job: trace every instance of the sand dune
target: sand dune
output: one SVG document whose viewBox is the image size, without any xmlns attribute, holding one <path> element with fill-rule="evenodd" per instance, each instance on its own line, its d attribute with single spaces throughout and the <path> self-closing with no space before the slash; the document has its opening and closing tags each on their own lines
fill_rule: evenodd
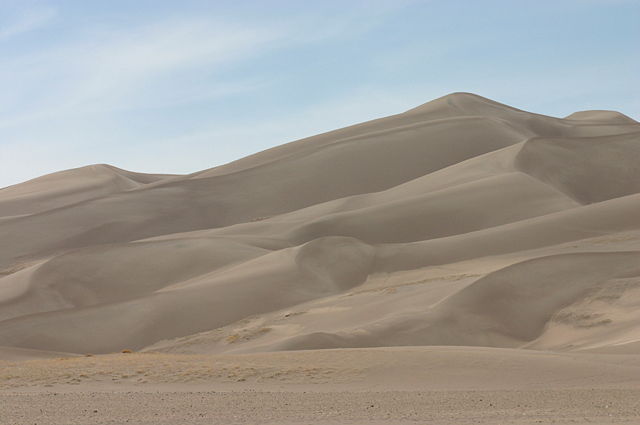
<svg viewBox="0 0 640 425">
<path fill-rule="evenodd" d="M 126 349 L 183 354 L 227 354 L 401 346 L 462 346 L 582 352 L 592 351 L 637 353 L 640 339 L 640 155 L 640 123 L 614 111 L 581 111 L 562 119 L 530 113 L 471 94 L 454 93 L 403 113 L 278 146 L 229 164 L 183 176 L 139 174 L 103 164 L 59 172 L 0 190 L 0 343 L 0 358 L 48 356 L 42 353 L 111 353 Z"/>
<path fill-rule="evenodd" d="M 223 423 L 307 423 L 413 423 L 420 419 L 441 423 L 632 423 L 640 417 L 640 123 L 615 111 L 579 111 L 563 119 L 534 114 L 467 93 L 453 93 L 403 113 L 299 140 L 217 167 L 187 175 L 155 175 L 130 172 L 108 165 L 95 165 L 55 173 L 0 190 L 0 415 L 11 423 L 126 423 L 134 410 L 140 423 L 209 423 L 212 417 Z"/>
<path fill-rule="evenodd" d="M 631 133 L 622 135 L 580 138 L 548 139 L 532 139 L 525 143 L 516 160 L 519 169 L 554 187 L 583 204 L 603 201 L 640 192 L 640 168 L 636 160 L 640 155 L 640 133 Z"/>
<path fill-rule="evenodd" d="M 75 169 L 67 170 L 47 175 L 16 185 L 0 189 L 0 218 L 32 214 L 57 208 L 87 200 L 102 197 L 110 194 L 134 189 L 146 185 L 173 177 L 169 175 L 160 175 L 136 173 L 124 170 L 105 164 L 98 164 Z"/>
<path fill-rule="evenodd" d="M 617 111 L 599 110 L 592 110 L 588 111 L 579 111 L 571 114 L 564 119 L 581 120 L 625 124 L 637 124 L 637 121 Z"/>
</svg>

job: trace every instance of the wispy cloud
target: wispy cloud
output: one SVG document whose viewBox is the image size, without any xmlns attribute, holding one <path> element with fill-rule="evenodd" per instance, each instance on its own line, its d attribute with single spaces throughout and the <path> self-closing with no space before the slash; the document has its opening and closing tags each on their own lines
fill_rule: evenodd
<svg viewBox="0 0 640 425">
<path fill-rule="evenodd" d="M 9 158 L 0 169 L 0 187 L 44 173 L 100 161 L 143 171 L 191 171 L 206 168 L 286 141 L 381 116 L 396 113 L 452 91 L 472 91 L 525 109 L 562 115 L 589 106 L 637 109 L 636 67 L 632 9 L 587 5 L 627 0 L 561 0 L 560 5 L 582 13 L 571 19 L 550 19 L 544 7 L 529 6 L 530 24 L 546 29 L 531 36 L 512 23 L 523 17 L 522 7 L 502 2 L 483 4 L 421 0 L 367 0 L 311 2 L 217 2 L 185 1 L 131 2 L 120 0 L 106 2 L 59 2 L 56 10 L 43 8 L 17 14 L 5 7 L 8 2 L 19 8 L 40 2 L 0 0 L 0 158 Z"/>
<path fill-rule="evenodd" d="M 198 116 L 201 107 L 222 107 L 219 100 L 241 94 L 249 99 L 248 93 L 284 83 L 279 71 L 234 73 L 235 67 L 258 62 L 259 58 L 332 40 L 367 32 L 380 16 L 377 11 L 367 18 L 361 14 L 345 14 L 322 20 L 317 15 L 283 20 L 229 20 L 213 15 L 143 20 L 134 25 L 89 25 L 73 28 L 72 37 L 52 38 L 0 58 L 0 156 L 13 158 L 1 171 L 0 180 L 15 182 L 45 172 L 93 162 L 115 162 L 141 169 L 160 167 L 158 157 L 148 164 L 147 148 L 153 142 L 154 151 L 177 152 L 184 143 L 197 143 L 211 137 L 208 125 L 221 128 L 212 140 L 218 145 L 214 150 L 200 150 L 210 158 L 203 161 L 204 168 L 234 157 L 241 151 L 235 150 L 223 158 L 220 153 L 229 149 L 229 142 L 239 143 L 246 140 L 249 151 L 256 147 L 250 140 L 262 139 L 273 144 L 290 137 L 281 129 L 289 129 L 294 137 L 303 132 L 279 123 L 264 123 L 253 131 L 235 133 L 233 127 L 242 124 L 241 120 L 176 118 L 173 130 L 164 126 L 173 113 Z M 170 134 L 182 134 L 180 127 L 190 129 L 190 137 L 167 139 L 165 143 L 158 141 L 159 127 L 167 128 Z M 132 122 L 142 118 L 154 123 L 148 133 L 131 133 Z M 185 158 L 185 168 L 197 169 L 198 158 Z M 39 171 L 35 173 L 20 164 L 36 164 Z M 36 28 L 34 18 L 30 27 Z"/>
<path fill-rule="evenodd" d="M 23 12 L 7 22 L 0 22 L 0 43 L 5 41 L 15 36 L 35 30 L 43 26 L 56 16 L 56 11 L 52 8 L 43 8 L 41 9 L 30 9 Z"/>
<path fill-rule="evenodd" d="M 143 91 L 172 73 L 179 71 L 185 72 L 197 68 L 204 68 L 209 72 L 214 72 L 216 68 L 248 55 L 282 36 L 277 31 L 265 28 L 235 28 L 208 22 L 192 21 L 162 25 L 156 25 L 129 33 L 117 34 L 110 39 L 93 46 L 78 46 L 77 48 L 84 51 L 83 59 L 75 64 L 75 70 L 81 72 L 85 77 L 76 85 L 73 95 L 68 98 L 69 106 L 99 102 L 104 107 L 118 107 L 120 100 L 139 91 Z M 143 102 L 148 103 L 159 101 L 158 95 L 167 91 L 162 90 L 155 93 L 145 93 Z"/>
<path fill-rule="evenodd" d="M 283 49 L 311 45 L 332 39 L 339 39 L 347 34 L 362 34 L 377 24 L 390 6 L 370 10 L 366 16 L 348 13 L 327 19 L 312 16 L 274 24 L 255 22 L 235 23 L 204 17 L 170 19 L 124 27 L 102 27 L 98 30 L 85 29 L 71 40 L 53 41 L 39 49 L 0 61 L 0 90 L 3 94 L 0 104 L 0 128 L 13 127 L 35 121 L 64 115 L 166 107 L 213 99 L 258 88 L 266 84 L 268 78 L 279 78 L 274 75 L 265 78 L 254 75 L 242 78 L 219 77 L 229 66 Z"/>
<path fill-rule="evenodd" d="M 195 19 L 190 21 L 168 22 L 127 30 L 117 30 L 87 35 L 88 41 L 69 43 L 30 54 L 2 63 L 0 87 L 6 94 L 3 108 L 6 112 L 0 126 L 19 124 L 29 120 L 78 111 L 90 111 L 163 105 L 210 96 L 215 96 L 234 91 L 238 87 L 208 87 L 203 92 L 190 72 L 194 70 L 198 73 L 213 73 L 217 68 L 241 59 L 283 37 L 282 31 L 269 28 L 243 28 Z M 163 80 L 176 75 L 183 73 L 183 80 L 167 82 L 167 86 L 162 87 Z M 40 93 L 33 90 L 42 86 Z"/>
</svg>

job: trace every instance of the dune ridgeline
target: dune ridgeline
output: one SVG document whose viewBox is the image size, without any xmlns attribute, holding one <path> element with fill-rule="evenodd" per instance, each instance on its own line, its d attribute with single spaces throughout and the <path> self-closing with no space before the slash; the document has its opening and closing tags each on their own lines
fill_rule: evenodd
<svg viewBox="0 0 640 425">
<path fill-rule="evenodd" d="M 581 111 L 560 119 L 526 112 L 468 93 L 454 93 L 405 112 L 282 145 L 218 167 L 186 175 L 137 174 L 108 165 L 93 165 L 44 176 L 0 190 L 0 344 L 0 356 L 44 356 L 49 353 L 113 353 L 124 349 L 181 354 L 226 354 L 328 349 L 412 346 L 458 346 L 602 353 L 640 353 L 640 122 L 614 111 Z"/>
</svg>

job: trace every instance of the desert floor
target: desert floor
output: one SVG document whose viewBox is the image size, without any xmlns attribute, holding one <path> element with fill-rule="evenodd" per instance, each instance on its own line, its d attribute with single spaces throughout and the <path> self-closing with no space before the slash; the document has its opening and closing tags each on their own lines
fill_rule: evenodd
<svg viewBox="0 0 640 425">
<path fill-rule="evenodd" d="M 1 367 L 0 415 L 3 424 L 209 424 L 258 423 L 289 424 L 317 423 L 328 424 L 423 423 L 461 424 L 484 423 L 518 424 L 553 423 L 638 423 L 640 419 L 640 360 L 638 356 L 621 354 L 582 354 L 465 347 L 401 347 L 373 349 L 348 349 L 211 356 L 142 353 L 4 361 Z"/>
</svg>

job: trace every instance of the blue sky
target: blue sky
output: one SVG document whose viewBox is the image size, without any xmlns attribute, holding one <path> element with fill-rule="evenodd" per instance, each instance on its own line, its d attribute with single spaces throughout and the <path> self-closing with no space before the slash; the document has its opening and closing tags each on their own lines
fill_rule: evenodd
<svg viewBox="0 0 640 425">
<path fill-rule="evenodd" d="M 58 1 L 0 0 L 0 187 L 62 169 L 103 162 L 136 171 L 186 173 L 209 168 L 288 141 L 405 110 L 451 92 L 468 91 L 530 111 L 557 116 L 585 109 L 616 109 L 640 120 L 640 0 L 514 0 L 270 1 L 220 1 L 160 0 Z"/>
</svg>

